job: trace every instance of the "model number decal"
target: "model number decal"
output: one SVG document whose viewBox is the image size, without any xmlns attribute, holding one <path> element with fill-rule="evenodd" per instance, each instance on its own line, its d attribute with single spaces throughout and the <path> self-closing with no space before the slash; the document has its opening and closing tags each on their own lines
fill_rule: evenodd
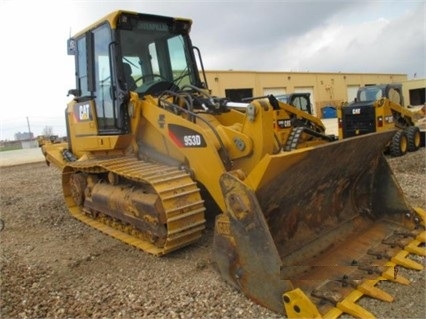
<svg viewBox="0 0 426 319">
<path fill-rule="evenodd" d="M 291 120 L 278 120 L 278 127 L 282 129 L 282 128 L 286 128 L 291 126 Z"/>
<path fill-rule="evenodd" d="M 184 138 L 184 145 L 187 146 L 200 146 L 202 140 L 200 135 L 185 135 Z"/>
<path fill-rule="evenodd" d="M 198 132 L 187 127 L 182 126 L 174 124 L 169 124 L 168 127 L 169 135 L 170 137 L 178 147 L 205 147 L 206 143 L 203 136 Z"/>
</svg>

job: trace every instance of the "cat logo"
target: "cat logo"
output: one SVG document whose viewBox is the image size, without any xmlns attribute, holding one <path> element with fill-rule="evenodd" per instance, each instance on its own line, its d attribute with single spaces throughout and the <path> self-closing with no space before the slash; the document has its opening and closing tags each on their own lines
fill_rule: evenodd
<svg viewBox="0 0 426 319">
<path fill-rule="evenodd" d="M 90 118 L 90 108 L 88 102 L 87 104 L 83 104 L 79 105 L 79 120 L 82 121 L 89 120 Z"/>
</svg>

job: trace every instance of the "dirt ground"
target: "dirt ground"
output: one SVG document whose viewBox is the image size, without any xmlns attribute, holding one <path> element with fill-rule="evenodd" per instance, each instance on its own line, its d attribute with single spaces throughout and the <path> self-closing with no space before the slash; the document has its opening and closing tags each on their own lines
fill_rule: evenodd
<svg viewBox="0 0 426 319">
<path fill-rule="evenodd" d="M 212 230 L 208 229 L 198 243 L 161 258 L 151 256 L 96 231 L 69 216 L 62 198 L 60 172 L 41 162 L 0 168 L 0 214 L 6 225 L 1 232 L 0 318 L 225 318 L 281 318 L 276 314 L 255 304 L 224 282 L 214 268 L 211 258 Z M 390 304 L 365 297 L 359 303 L 380 318 L 425 318 L 425 271 L 401 270 L 401 274 L 411 280 L 411 285 L 407 286 L 386 282 L 380 284 L 383 289 L 396 296 L 396 300 Z M 400 158 L 393 158 L 389 161 L 410 205 L 426 208 L 425 192 L 426 178 L 425 148 Z M 424 258 L 412 257 L 419 262 L 425 264 Z"/>
</svg>

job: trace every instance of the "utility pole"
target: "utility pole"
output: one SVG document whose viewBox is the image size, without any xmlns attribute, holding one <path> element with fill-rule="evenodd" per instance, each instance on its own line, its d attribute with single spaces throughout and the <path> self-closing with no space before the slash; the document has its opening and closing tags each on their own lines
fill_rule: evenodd
<svg viewBox="0 0 426 319">
<path fill-rule="evenodd" d="M 33 137 L 31 132 L 29 120 L 28 116 L 25 118 L 27 119 L 27 123 L 29 136 L 31 139 Z"/>
</svg>

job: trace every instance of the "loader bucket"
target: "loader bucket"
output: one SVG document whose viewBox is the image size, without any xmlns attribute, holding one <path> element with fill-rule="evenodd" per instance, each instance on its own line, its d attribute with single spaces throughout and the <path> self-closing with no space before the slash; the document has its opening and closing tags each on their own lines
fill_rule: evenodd
<svg viewBox="0 0 426 319">
<path fill-rule="evenodd" d="M 275 155 L 266 155 L 244 181 L 226 172 L 221 178 L 221 185 L 228 211 L 216 218 L 214 246 L 214 259 L 222 276 L 254 301 L 278 313 L 285 313 L 290 317 L 337 317 L 344 312 L 356 317 L 374 317 L 369 311 L 354 303 L 364 295 L 391 302 L 394 297 L 374 286 L 381 280 L 389 280 L 408 285 L 408 280 L 396 274 L 399 266 L 421 270 L 423 266 L 406 257 L 410 253 L 424 255 L 425 228 L 424 213 L 421 209 L 415 210 L 408 205 L 382 152 L 394 132 L 382 132 L 343 140 L 318 146 Z"/>
</svg>

